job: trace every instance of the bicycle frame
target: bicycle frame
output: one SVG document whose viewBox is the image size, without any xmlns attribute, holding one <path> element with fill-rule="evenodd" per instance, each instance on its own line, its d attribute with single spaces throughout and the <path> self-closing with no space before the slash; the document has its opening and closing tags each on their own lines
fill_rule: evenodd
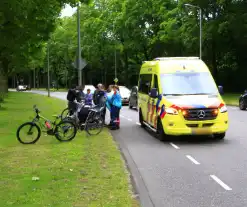
<svg viewBox="0 0 247 207">
<path fill-rule="evenodd" d="M 50 135 L 53 135 L 54 129 L 55 131 L 55 127 L 57 124 L 57 120 L 60 119 L 60 116 L 53 115 L 56 116 L 55 120 L 52 122 L 48 119 L 40 114 L 40 112 L 35 106 L 34 108 L 36 115 L 34 119 L 31 121 L 34 123 L 38 123 L 39 127 L 40 127 L 42 132 L 45 132 Z M 47 121 L 51 124 L 51 128 L 49 129 L 47 129 L 47 126 L 46 128 L 45 123 L 41 123 L 41 120 L 44 120 L 45 122 Z"/>
</svg>

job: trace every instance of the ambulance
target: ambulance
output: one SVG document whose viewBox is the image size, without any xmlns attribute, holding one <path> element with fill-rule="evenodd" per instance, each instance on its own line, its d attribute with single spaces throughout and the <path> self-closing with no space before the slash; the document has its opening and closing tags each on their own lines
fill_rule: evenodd
<svg viewBox="0 0 247 207">
<path fill-rule="evenodd" d="M 156 133 L 160 140 L 165 140 L 173 136 L 188 135 L 207 135 L 212 136 L 216 139 L 224 139 L 228 126 L 228 114 L 226 105 L 221 96 L 223 93 L 223 87 L 217 87 L 209 69 L 203 61 L 197 57 L 164 57 L 157 58 L 152 61 L 145 61 L 142 65 L 139 76 L 138 91 L 139 120 L 142 127 L 147 127 Z"/>
</svg>

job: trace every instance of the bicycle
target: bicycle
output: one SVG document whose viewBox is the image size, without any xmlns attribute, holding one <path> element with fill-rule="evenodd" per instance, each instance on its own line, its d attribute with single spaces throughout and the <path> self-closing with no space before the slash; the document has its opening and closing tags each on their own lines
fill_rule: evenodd
<svg viewBox="0 0 247 207">
<path fill-rule="evenodd" d="M 33 108 L 36 114 L 35 118 L 30 122 L 23 123 L 22 125 L 18 127 L 16 135 L 19 142 L 23 144 L 32 144 L 36 143 L 39 139 L 41 135 L 41 130 L 47 133 L 47 135 L 55 136 L 57 140 L 62 141 L 60 142 L 65 142 L 73 140 L 77 133 L 77 129 L 73 122 L 72 122 L 68 120 L 57 121 L 62 118 L 61 117 L 60 115 L 54 115 L 52 116 L 56 119 L 52 122 L 40 114 L 41 112 L 34 104 Z M 21 136 L 20 136 L 25 127 L 29 127 L 27 134 L 28 135 L 33 135 L 34 131 L 32 130 L 35 129 L 37 133 L 36 137 L 33 140 L 25 142 Z M 63 134 L 64 136 L 68 134 L 68 132 L 72 132 L 72 133 L 68 138 L 64 139 Z M 60 127 L 62 130 L 62 136 L 60 132 L 60 131 Z M 41 120 L 45 120 L 42 123 Z"/>
<path fill-rule="evenodd" d="M 78 111 L 86 104 L 82 103 L 78 103 L 78 109 L 71 115 L 70 116 L 68 112 L 67 115 L 63 120 L 67 120 L 71 121 L 76 125 L 77 129 L 82 130 L 80 131 L 84 130 L 86 131 L 88 135 L 98 135 L 103 129 L 104 125 L 104 121 L 102 117 L 103 109 L 104 111 L 104 106 L 97 106 L 97 105 L 90 108 L 89 107 L 89 112 L 87 117 L 85 123 L 81 123 L 78 117 Z M 95 129 L 96 131 L 96 133 L 91 132 L 90 130 L 92 130 Z M 66 109 L 62 112 L 63 113 Z M 68 110 L 69 112 L 69 109 Z"/>
<path fill-rule="evenodd" d="M 69 106 L 68 107 L 64 109 L 61 113 L 61 120 L 62 120 L 69 116 L 72 116 L 74 113 L 72 109 L 69 109 Z M 85 105 L 85 101 L 83 100 L 82 99 L 79 103 L 78 101 L 74 103 L 78 104 L 77 105 L 77 106 L 79 109 Z M 69 105 L 69 103 L 67 104 Z"/>
<path fill-rule="evenodd" d="M 64 109 L 61 114 L 61 120 L 62 120 L 69 116 L 70 112 L 71 113 L 68 107 Z"/>
</svg>

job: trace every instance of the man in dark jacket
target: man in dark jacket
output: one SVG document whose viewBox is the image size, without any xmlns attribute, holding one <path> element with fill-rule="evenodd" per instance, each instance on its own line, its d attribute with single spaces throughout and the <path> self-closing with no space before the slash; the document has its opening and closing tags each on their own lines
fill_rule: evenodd
<svg viewBox="0 0 247 207">
<path fill-rule="evenodd" d="M 106 108 L 106 92 L 104 91 L 104 87 L 100 82 L 97 86 L 97 88 L 94 93 L 93 98 L 93 100 L 94 104 L 99 106 L 104 107 L 104 108 L 102 116 L 104 122 L 105 122 Z"/>
<path fill-rule="evenodd" d="M 77 94 L 76 89 L 76 85 L 73 84 L 71 88 L 69 89 L 67 94 L 68 106 L 70 115 L 72 115 L 77 109 L 77 104 L 75 103 L 76 95 L 77 97 L 76 92 Z"/>
<path fill-rule="evenodd" d="M 85 93 L 82 91 L 86 88 L 84 87 L 86 86 L 82 85 L 78 87 L 77 88 L 76 98 L 77 102 L 83 102 L 81 101 L 85 100 Z"/>
</svg>

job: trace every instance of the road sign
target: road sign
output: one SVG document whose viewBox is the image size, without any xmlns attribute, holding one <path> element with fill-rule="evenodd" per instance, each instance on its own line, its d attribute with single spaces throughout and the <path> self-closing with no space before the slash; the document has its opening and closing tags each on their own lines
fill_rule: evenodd
<svg viewBox="0 0 247 207">
<path fill-rule="evenodd" d="M 82 70 L 84 67 L 85 69 L 85 67 L 87 64 L 86 60 L 82 58 L 80 58 L 80 68 L 78 67 L 77 58 L 76 58 L 74 62 L 73 64 L 72 62 L 73 67 L 74 67 L 79 70 Z"/>
<path fill-rule="evenodd" d="M 114 81 L 116 84 L 118 82 L 118 78 L 115 78 Z"/>
<path fill-rule="evenodd" d="M 78 50 L 77 49 L 76 58 L 75 60 L 72 64 L 72 66 L 79 70 L 82 70 L 84 67 L 85 69 L 85 67 L 87 64 L 86 60 L 82 58 L 81 57 L 81 51 L 79 55 L 78 54 Z M 80 69 L 78 66 L 78 60 L 77 62 L 78 56 L 80 57 Z M 82 52 L 82 47 L 81 50 Z"/>
</svg>

